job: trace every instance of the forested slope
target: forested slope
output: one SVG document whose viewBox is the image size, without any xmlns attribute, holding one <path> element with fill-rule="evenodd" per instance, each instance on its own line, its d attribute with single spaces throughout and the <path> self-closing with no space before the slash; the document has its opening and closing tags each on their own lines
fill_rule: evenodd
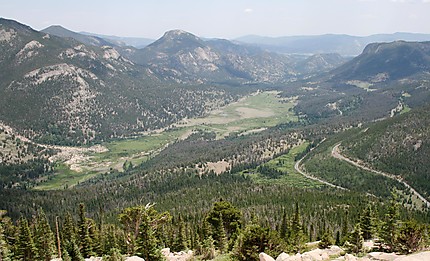
<svg viewBox="0 0 430 261">
<path fill-rule="evenodd" d="M 346 139 L 342 141 L 342 152 L 352 158 L 358 159 L 368 164 L 376 169 L 380 170 L 403 177 L 409 184 L 423 194 L 428 198 L 430 194 L 430 185 L 428 181 L 430 178 L 430 163 L 429 159 L 430 155 L 430 107 L 427 106 L 398 116 L 391 119 L 370 125 L 357 135 L 350 139 Z"/>
</svg>

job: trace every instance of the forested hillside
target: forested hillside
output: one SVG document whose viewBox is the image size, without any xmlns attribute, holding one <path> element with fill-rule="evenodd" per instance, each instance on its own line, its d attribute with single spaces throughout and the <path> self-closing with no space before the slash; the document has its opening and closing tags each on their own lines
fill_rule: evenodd
<svg viewBox="0 0 430 261">
<path fill-rule="evenodd" d="M 422 193 L 428 198 L 430 194 L 429 180 L 430 176 L 428 171 L 430 167 L 429 163 L 430 150 L 429 146 L 430 138 L 430 109 L 427 105 L 426 107 L 411 111 L 394 118 L 364 127 L 362 132 L 352 138 L 343 140 L 341 146 L 341 150 L 351 158 L 358 159 L 362 161 L 376 169 L 403 177 L 407 182 Z"/>
</svg>

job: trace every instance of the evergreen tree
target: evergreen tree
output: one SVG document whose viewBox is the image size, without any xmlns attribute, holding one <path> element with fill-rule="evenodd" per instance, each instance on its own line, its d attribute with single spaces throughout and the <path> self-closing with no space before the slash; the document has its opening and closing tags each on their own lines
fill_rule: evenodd
<svg viewBox="0 0 430 261">
<path fill-rule="evenodd" d="M 93 246 L 92 239 L 91 239 L 89 231 L 90 227 L 90 223 L 85 216 L 85 206 L 82 202 L 79 206 L 79 219 L 78 226 L 79 234 L 80 250 L 82 254 L 85 258 L 88 257 L 93 256 L 94 254 L 92 246 Z"/>
<path fill-rule="evenodd" d="M 65 218 L 63 226 L 61 232 L 63 243 L 72 242 L 76 242 L 76 226 L 72 216 L 69 212 L 67 212 Z"/>
<path fill-rule="evenodd" d="M 288 230 L 288 223 L 287 214 L 284 208 L 283 211 L 282 220 L 280 230 L 280 236 L 282 239 L 286 239 L 287 234 Z"/>
<path fill-rule="evenodd" d="M 185 225 L 182 219 L 182 217 L 183 216 L 179 215 L 177 225 L 177 233 L 176 231 L 174 242 L 172 247 L 173 251 L 177 251 L 175 252 L 181 251 L 187 249 L 188 245 L 187 244 L 187 239 L 185 229 Z"/>
<path fill-rule="evenodd" d="M 65 261 L 72 261 L 71 257 L 70 256 L 67 251 L 63 251 L 62 254 L 62 260 Z"/>
<path fill-rule="evenodd" d="M 396 251 L 398 236 L 399 238 L 399 229 L 400 225 L 399 216 L 400 216 L 399 211 L 399 205 L 397 201 L 397 195 L 394 193 L 392 193 L 392 198 L 386 214 L 385 219 L 382 225 L 382 229 L 380 233 L 381 238 L 383 243 L 388 251 Z"/>
<path fill-rule="evenodd" d="M 348 221 L 349 212 L 347 210 L 345 214 L 345 215 L 342 221 L 342 225 L 340 238 L 339 245 L 343 245 L 348 239 L 349 236 Z"/>
<path fill-rule="evenodd" d="M 364 239 L 363 238 L 363 234 L 361 230 L 361 225 L 358 223 L 357 223 L 354 228 L 349 237 L 349 239 L 345 244 L 347 248 L 349 251 L 354 253 L 357 254 L 361 252 L 363 248 Z"/>
<path fill-rule="evenodd" d="M 70 248 L 69 252 L 68 253 L 72 261 L 83 261 L 85 260 L 80 251 L 79 248 L 78 244 L 74 241 L 72 241 L 69 246 Z"/>
<path fill-rule="evenodd" d="M 217 246 L 219 250 L 221 253 L 225 253 L 228 249 L 228 242 L 226 233 L 224 228 L 224 224 L 222 215 L 221 213 L 220 219 L 219 226 L 217 229 L 217 233 L 219 236 L 218 244 Z"/>
<path fill-rule="evenodd" d="M 118 249 L 114 248 L 109 251 L 109 255 L 107 255 L 103 257 L 103 261 L 125 261 L 125 258 Z"/>
<path fill-rule="evenodd" d="M 219 245 L 220 235 L 219 233 L 221 218 L 222 215 L 222 220 L 227 238 L 229 241 L 233 242 L 237 237 L 242 224 L 241 219 L 243 214 L 239 210 L 230 203 L 226 201 L 220 200 L 222 201 L 215 202 L 212 209 L 209 212 L 206 217 L 206 221 L 211 225 L 211 230 L 212 234 L 211 234 L 217 245 Z"/>
<path fill-rule="evenodd" d="M 22 217 L 19 221 L 18 232 L 18 239 L 16 242 L 16 256 L 19 260 L 28 261 L 36 260 L 37 258 L 37 250 L 34 243 L 33 236 L 30 229 L 27 219 L 23 218 Z"/>
<path fill-rule="evenodd" d="M 368 204 L 366 208 L 364 210 L 361 216 L 360 221 L 361 229 L 363 233 L 363 236 L 364 240 L 369 240 L 370 238 L 371 240 L 374 235 L 376 228 L 374 213 L 370 204 Z"/>
<path fill-rule="evenodd" d="M 334 240 L 331 233 L 327 232 L 324 232 L 318 245 L 319 248 L 324 249 L 328 248 L 334 244 Z"/>
<path fill-rule="evenodd" d="M 202 256 L 203 260 L 211 260 L 215 258 L 215 242 L 212 236 L 208 236 L 204 241 L 203 243 L 202 252 Z"/>
<path fill-rule="evenodd" d="M 154 231 L 152 227 L 150 218 L 146 212 L 142 216 L 142 221 L 140 225 L 138 238 L 136 244 L 137 246 L 138 256 L 144 258 L 145 260 L 158 261 L 163 259 L 161 252 L 158 248 L 157 239 L 155 235 Z"/>
<path fill-rule="evenodd" d="M 295 206 L 295 211 L 291 224 L 291 229 L 289 237 L 289 240 L 288 240 L 294 251 L 298 252 L 302 250 L 303 249 L 305 245 L 306 237 L 303 231 L 302 225 L 301 223 L 300 210 L 297 202 Z"/>
<path fill-rule="evenodd" d="M 247 261 L 250 260 L 259 260 L 259 253 L 265 252 L 272 255 L 273 248 L 279 248 L 280 242 L 270 236 L 272 236 L 268 228 L 264 228 L 259 225 L 251 223 L 252 224 L 247 225 L 244 231 L 239 235 L 238 239 L 234 248 L 234 256 L 239 260 Z"/>
<path fill-rule="evenodd" d="M 42 260 L 50 261 L 55 255 L 56 251 L 55 242 L 55 238 L 54 234 L 51 229 L 44 211 L 40 209 L 37 216 L 35 220 L 35 230 L 34 237 L 35 245 L 38 251 L 38 257 Z"/>
</svg>

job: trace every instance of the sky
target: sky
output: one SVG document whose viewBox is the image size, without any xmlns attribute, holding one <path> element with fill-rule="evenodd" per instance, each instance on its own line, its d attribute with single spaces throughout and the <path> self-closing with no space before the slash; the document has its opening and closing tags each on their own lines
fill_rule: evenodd
<svg viewBox="0 0 430 261">
<path fill-rule="evenodd" d="M 166 31 L 174 29 L 181 29 L 203 37 L 207 37 L 233 39 L 244 35 L 255 35 L 275 37 L 296 35 L 345 34 L 363 36 L 380 33 L 408 32 L 421 33 L 430 33 L 430 0 L 120 0 L 36 0 L 0 0 L 0 17 L 16 20 L 28 25 L 37 30 L 43 29 L 51 25 L 60 25 L 70 30 L 78 32 L 84 31 L 101 34 L 123 36 L 143 37 L 155 39 L 161 37 Z"/>
</svg>

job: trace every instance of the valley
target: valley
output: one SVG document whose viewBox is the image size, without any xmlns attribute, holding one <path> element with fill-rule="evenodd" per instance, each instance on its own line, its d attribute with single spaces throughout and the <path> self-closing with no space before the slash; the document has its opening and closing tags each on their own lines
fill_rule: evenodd
<svg viewBox="0 0 430 261">
<path fill-rule="evenodd" d="M 195 260 L 258 260 L 257 254 L 263 251 L 277 257 L 282 251 L 293 254 L 310 250 L 317 245 L 326 247 L 336 243 L 346 253 L 366 255 L 362 240 L 373 240 L 379 251 L 409 253 L 425 249 L 429 247 L 430 155 L 430 42 L 405 42 L 402 37 L 427 37 L 419 34 L 401 34 L 355 37 L 333 35 L 276 39 L 267 38 L 269 46 L 262 44 L 258 38 L 243 38 L 245 42 L 203 38 L 182 30 L 171 30 L 154 40 L 77 33 L 56 25 L 39 32 L 17 21 L 0 18 L 0 210 L 0 240 L 0 261 L 7 250 L 20 260 L 51 260 L 56 248 L 44 247 L 41 239 L 51 238 L 53 224 L 58 225 L 57 237 L 66 259 L 77 260 L 91 256 L 129 256 L 136 254 L 148 260 L 162 260 L 159 249 L 169 247 L 172 251 L 193 250 Z M 39 252 L 28 258 L 21 258 L 24 243 L 33 240 Z M 314 39 L 328 40 L 320 46 L 314 46 Z M 388 42 L 367 42 L 371 39 L 393 39 Z M 338 53 L 322 53 L 316 50 L 333 50 Z M 355 57 L 340 55 L 354 53 Z M 281 50 L 299 50 L 286 53 Z"/>
<path fill-rule="evenodd" d="M 250 95 L 217 110 L 210 112 L 204 117 L 183 120 L 167 128 L 144 133 L 138 133 L 132 137 L 101 144 L 100 146 L 85 148 L 42 145 L 60 152 L 49 159 L 58 166 L 58 170 L 54 170 L 53 174 L 38 182 L 34 189 L 39 190 L 44 190 L 69 188 L 103 173 L 107 173 L 111 171 L 122 171 L 130 166 L 136 166 L 143 163 L 160 152 L 164 148 L 174 142 L 187 139 L 193 132 L 202 131 L 215 134 L 216 139 L 222 139 L 232 135 L 247 135 L 263 131 L 268 128 L 281 124 L 297 121 L 292 111 L 295 104 L 295 98 L 287 99 L 278 97 L 277 92 L 257 92 Z"/>
</svg>

